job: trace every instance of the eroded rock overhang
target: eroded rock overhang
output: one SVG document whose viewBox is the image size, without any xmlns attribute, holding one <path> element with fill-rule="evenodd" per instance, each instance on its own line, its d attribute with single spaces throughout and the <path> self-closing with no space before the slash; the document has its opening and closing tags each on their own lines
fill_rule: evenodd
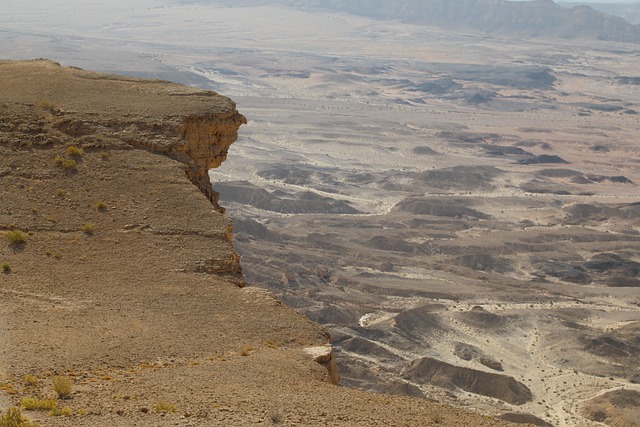
<svg viewBox="0 0 640 427">
<path fill-rule="evenodd" d="M 63 67 L 48 59 L 27 61 L 0 61 L 0 75 L 7 89 L 3 95 L 3 102 L 23 110 L 25 126 L 12 134 L 13 140 L 3 141 L 9 145 L 40 147 L 71 141 L 86 149 L 142 148 L 168 156 L 184 164 L 186 174 L 219 211 L 223 211 L 218 202 L 217 194 L 212 189 L 207 170 L 217 167 L 225 160 L 230 145 L 236 140 L 239 127 L 246 122 L 246 118 L 238 112 L 233 101 L 216 93 L 160 80 L 146 80 L 87 71 L 72 67 Z"/>
</svg>

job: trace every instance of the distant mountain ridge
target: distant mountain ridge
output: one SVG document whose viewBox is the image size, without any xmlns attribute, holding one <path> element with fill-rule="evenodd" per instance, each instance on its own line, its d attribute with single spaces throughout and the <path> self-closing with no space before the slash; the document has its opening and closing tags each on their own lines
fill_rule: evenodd
<svg viewBox="0 0 640 427">
<path fill-rule="evenodd" d="M 560 6 L 551 0 L 520 1 L 492 0 L 297 0 L 235 0 L 234 5 L 254 5 L 277 4 L 306 8 L 315 8 L 352 13 L 358 15 L 387 20 L 398 20 L 406 23 L 436 26 L 461 31 L 477 31 L 489 34 L 529 37 L 556 37 L 570 39 L 590 39 L 620 42 L 640 43 L 640 25 L 633 25 L 625 19 L 605 13 L 584 5 L 567 8 Z"/>
<path fill-rule="evenodd" d="M 635 25 L 640 24 L 640 2 L 630 3 L 611 3 L 597 2 L 597 0 L 587 0 L 578 2 L 570 3 L 559 0 L 558 4 L 565 7 L 574 7 L 580 5 L 584 5 L 589 6 L 594 9 L 612 15 L 621 17 L 626 20 Z"/>
</svg>

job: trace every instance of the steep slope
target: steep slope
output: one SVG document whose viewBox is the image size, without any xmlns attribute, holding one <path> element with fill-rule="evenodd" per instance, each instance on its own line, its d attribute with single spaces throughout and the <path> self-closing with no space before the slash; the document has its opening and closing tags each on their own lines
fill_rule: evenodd
<svg viewBox="0 0 640 427">
<path fill-rule="evenodd" d="M 355 425 L 508 425 L 503 422 L 422 400 L 370 394 L 331 385 L 336 379 L 326 331 L 259 289 L 243 287 L 237 256 L 230 242 L 231 226 L 209 189 L 206 169 L 220 164 L 244 119 L 230 100 L 219 95 L 161 81 L 146 81 L 88 72 L 42 61 L 0 62 L 0 261 L 4 266 L 0 278 L 0 412 L 22 403 L 24 398 L 55 398 L 53 379 L 58 376 L 72 381 L 71 394 L 58 398 L 59 416 L 23 409 L 27 416 L 46 426 L 246 425 L 250 424 Z"/>
</svg>

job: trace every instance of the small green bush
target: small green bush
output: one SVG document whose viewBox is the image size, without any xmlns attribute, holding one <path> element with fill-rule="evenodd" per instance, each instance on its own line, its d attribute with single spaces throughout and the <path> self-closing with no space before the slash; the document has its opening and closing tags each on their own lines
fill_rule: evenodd
<svg viewBox="0 0 640 427">
<path fill-rule="evenodd" d="M 100 211 L 105 211 L 107 208 L 107 204 L 102 201 L 97 201 L 96 204 L 96 209 Z"/>
<path fill-rule="evenodd" d="M 91 223 L 87 223 L 83 225 L 82 230 L 86 235 L 92 235 L 94 234 L 95 224 Z"/>
<path fill-rule="evenodd" d="M 3 262 L 2 264 L 2 268 L 3 272 L 7 273 L 11 272 L 11 267 L 9 263 L 7 262 Z"/>
<path fill-rule="evenodd" d="M 54 158 L 54 164 L 56 165 L 65 171 L 75 171 L 77 168 L 77 164 L 76 160 L 72 159 L 68 159 L 61 156 L 57 154 Z"/>
<path fill-rule="evenodd" d="M 26 242 L 26 234 L 23 232 L 19 230 L 12 230 L 5 233 L 5 236 L 11 245 L 18 245 Z"/>
<path fill-rule="evenodd" d="M 27 386 L 31 386 L 31 387 L 35 386 L 39 384 L 39 380 L 36 375 L 31 374 L 27 374 L 24 378 L 24 382 Z"/>
<path fill-rule="evenodd" d="M 75 160 L 71 159 L 63 159 L 61 166 L 63 170 L 68 171 L 73 171 L 77 169 L 77 163 Z"/>
<path fill-rule="evenodd" d="M 69 397 L 72 393 L 73 382 L 71 378 L 64 376 L 54 376 L 52 379 L 53 388 L 56 393 L 60 399 L 64 399 Z"/>
<path fill-rule="evenodd" d="M 71 408 L 67 407 L 62 407 L 64 408 L 56 408 L 52 409 L 49 413 L 49 415 L 54 416 L 68 416 L 66 417 L 73 415 L 73 412 Z"/>
<path fill-rule="evenodd" d="M 4 382 L 0 382 L 0 391 L 1 391 L 9 395 L 14 395 L 18 394 L 18 390 L 15 387 L 8 383 Z"/>
<path fill-rule="evenodd" d="M 26 410 L 52 410 L 57 408 L 58 402 L 54 399 L 46 399 L 26 398 L 21 399 L 21 406 Z"/>
<path fill-rule="evenodd" d="M 154 406 L 155 411 L 158 412 L 164 412 L 166 413 L 171 412 L 175 412 L 178 410 L 177 409 L 176 405 L 170 403 L 164 402 L 160 402 L 155 405 Z"/>
<path fill-rule="evenodd" d="M 67 147 L 66 152 L 69 157 L 81 157 L 85 154 L 84 153 L 83 149 L 77 146 L 73 145 Z"/>
<path fill-rule="evenodd" d="M 0 416 L 0 427 L 38 427 L 38 425 L 22 417 L 20 409 L 16 407 L 8 409 L 5 413 Z"/>
</svg>

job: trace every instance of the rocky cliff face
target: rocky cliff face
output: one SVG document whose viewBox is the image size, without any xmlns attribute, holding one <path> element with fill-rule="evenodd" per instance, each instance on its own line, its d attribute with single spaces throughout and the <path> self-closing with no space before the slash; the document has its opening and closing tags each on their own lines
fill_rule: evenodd
<svg viewBox="0 0 640 427">
<path fill-rule="evenodd" d="M 170 155 L 188 165 L 187 174 L 192 182 L 199 188 L 218 209 L 222 209 L 218 203 L 218 196 L 213 190 L 208 173 L 209 169 L 219 167 L 226 158 L 229 147 L 237 138 L 237 130 L 240 124 L 246 123 L 246 119 L 236 111 L 227 114 L 215 116 L 211 114 L 201 115 L 194 115 L 187 117 L 179 127 L 180 139 L 183 143 L 171 148 Z M 186 157 L 181 154 L 185 153 Z"/>
<path fill-rule="evenodd" d="M 164 154 L 184 164 L 189 178 L 209 199 L 221 211 L 216 194 L 212 190 L 207 170 L 219 166 L 225 160 L 229 147 L 236 139 L 239 126 L 246 122 L 246 118 L 239 113 L 231 100 L 213 93 L 160 81 L 141 81 L 121 76 L 106 76 L 73 68 L 64 68 L 51 61 L 39 60 L 28 63 L 2 62 L 3 74 L 9 88 L 18 88 L 4 94 L 5 101 L 11 102 L 17 98 L 24 99 L 26 104 L 36 107 L 43 114 L 7 138 L 7 143 L 18 146 L 32 145 L 43 147 L 72 139 L 87 149 L 122 147 L 128 144 L 133 147 L 144 147 L 153 152 Z M 93 87 L 100 93 L 101 89 L 108 90 L 105 95 L 89 100 L 77 100 L 76 91 L 86 90 Z M 18 77 L 30 79 L 30 86 L 26 88 L 16 82 L 12 71 L 17 67 L 26 67 L 25 74 Z M 53 87 L 46 84 L 46 76 L 56 75 L 57 85 Z M 170 100 L 169 106 L 156 100 L 163 97 Z M 137 107 L 142 107 L 142 115 L 132 114 Z M 144 99 L 156 104 L 142 105 Z M 116 120 L 113 115 L 104 112 L 118 115 Z"/>
</svg>

